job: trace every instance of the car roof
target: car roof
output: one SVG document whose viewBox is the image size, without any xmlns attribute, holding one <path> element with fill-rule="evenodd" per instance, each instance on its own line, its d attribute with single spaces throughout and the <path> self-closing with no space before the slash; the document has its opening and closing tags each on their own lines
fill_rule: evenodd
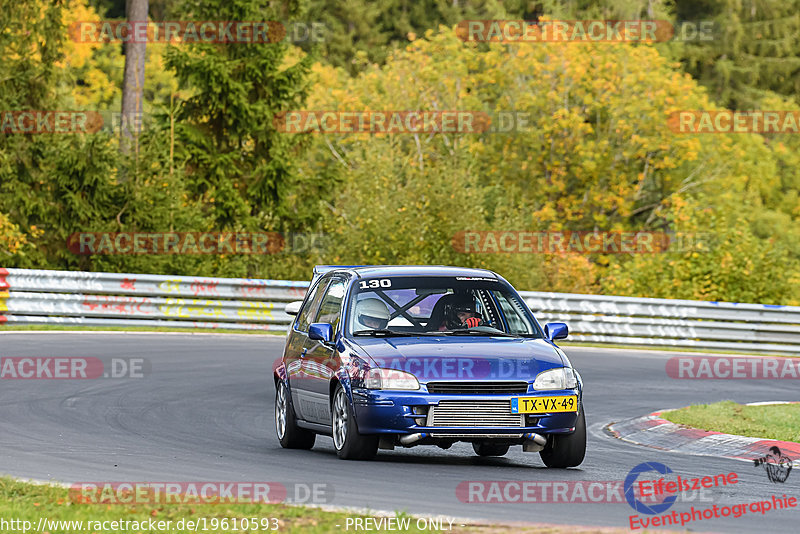
<svg viewBox="0 0 800 534">
<path fill-rule="evenodd" d="M 327 272 L 334 270 L 342 270 L 351 272 L 361 277 L 388 276 L 462 276 L 490 278 L 499 280 L 503 279 L 495 273 L 486 269 L 481 269 L 445 266 L 392 265 L 337 266 L 333 265 L 319 265 L 314 268 L 314 279 Z"/>
</svg>

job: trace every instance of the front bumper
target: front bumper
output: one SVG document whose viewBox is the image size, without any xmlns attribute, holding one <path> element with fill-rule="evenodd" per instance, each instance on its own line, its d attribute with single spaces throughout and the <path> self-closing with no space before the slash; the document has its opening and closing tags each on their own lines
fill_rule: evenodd
<svg viewBox="0 0 800 534">
<path fill-rule="evenodd" d="M 543 414 L 524 416 L 519 426 L 430 426 L 426 425 L 428 418 L 421 416 L 427 414 L 431 406 L 437 406 L 442 401 L 455 401 L 475 403 L 477 405 L 488 402 L 495 404 L 504 403 L 510 407 L 510 398 L 515 397 L 557 396 L 578 395 L 579 409 L 581 409 L 581 390 L 558 390 L 521 394 L 476 394 L 472 395 L 458 394 L 431 394 L 423 390 L 411 391 L 400 391 L 353 389 L 354 408 L 359 432 L 363 434 L 404 434 L 419 433 L 456 439 L 467 439 L 471 436 L 479 437 L 518 438 L 523 434 L 535 433 L 543 435 L 554 434 L 567 434 L 573 432 L 578 418 L 578 412 Z"/>
</svg>

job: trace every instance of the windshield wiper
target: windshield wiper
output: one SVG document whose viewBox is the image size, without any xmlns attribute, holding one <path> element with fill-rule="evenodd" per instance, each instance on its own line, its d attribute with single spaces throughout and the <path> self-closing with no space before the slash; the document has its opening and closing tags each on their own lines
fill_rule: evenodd
<svg viewBox="0 0 800 534">
<path fill-rule="evenodd" d="M 420 335 L 412 332 L 398 331 L 387 329 L 372 329 L 370 330 L 361 330 L 353 332 L 353 335 L 358 336 L 415 336 Z"/>
<path fill-rule="evenodd" d="M 490 332 L 482 330 L 468 329 L 459 329 L 457 330 L 449 330 L 438 332 L 438 334 L 443 335 L 477 335 L 482 336 L 505 337 L 518 337 L 514 335 L 500 331 L 494 332 Z"/>
</svg>

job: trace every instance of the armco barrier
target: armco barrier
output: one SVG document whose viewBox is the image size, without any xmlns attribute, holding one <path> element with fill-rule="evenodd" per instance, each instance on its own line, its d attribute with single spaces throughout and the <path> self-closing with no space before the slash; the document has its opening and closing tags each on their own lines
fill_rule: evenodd
<svg viewBox="0 0 800 534">
<path fill-rule="evenodd" d="M 89 326 L 161 326 L 195 328 L 223 328 L 285 331 L 291 317 L 284 312 L 285 302 L 303 299 L 308 283 L 277 280 L 214 278 L 14 269 L 0 269 L 0 323 L 29 324 L 79 324 Z"/>
<path fill-rule="evenodd" d="M 667 346 L 678 347 L 800 354 L 800 307 L 756 304 L 590 295 L 534 292 L 520 292 L 540 322 L 559 321 L 569 323 L 571 340 L 599 343 Z"/>
<path fill-rule="evenodd" d="M 214 278 L 13 269 L 0 269 L 0 323 L 29 324 L 77 324 L 91 326 L 162 326 L 211 329 L 220 328 L 285 331 L 291 319 L 283 310 L 287 302 L 302 299 L 309 283 L 304 281 Z M 560 321 L 569 323 L 571 341 L 636 345 L 653 345 L 695 348 L 800 354 L 800 307 L 753 304 L 534 292 L 520 292 L 541 322 Z"/>
</svg>

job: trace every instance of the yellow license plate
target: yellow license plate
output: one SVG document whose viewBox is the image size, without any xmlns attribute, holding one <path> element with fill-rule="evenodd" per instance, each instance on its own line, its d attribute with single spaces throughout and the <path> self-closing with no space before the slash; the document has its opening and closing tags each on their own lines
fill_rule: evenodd
<svg viewBox="0 0 800 534">
<path fill-rule="evenodd" d="M 511 413 L 517 414 L 522 413 L 528 414 L 535 413 L 553 413 L 576 412 L 578 408 L 578 400 L 576 395 L 570 396 L 534 397 L 513 397 L 510 402 Z"/>
</svg>

